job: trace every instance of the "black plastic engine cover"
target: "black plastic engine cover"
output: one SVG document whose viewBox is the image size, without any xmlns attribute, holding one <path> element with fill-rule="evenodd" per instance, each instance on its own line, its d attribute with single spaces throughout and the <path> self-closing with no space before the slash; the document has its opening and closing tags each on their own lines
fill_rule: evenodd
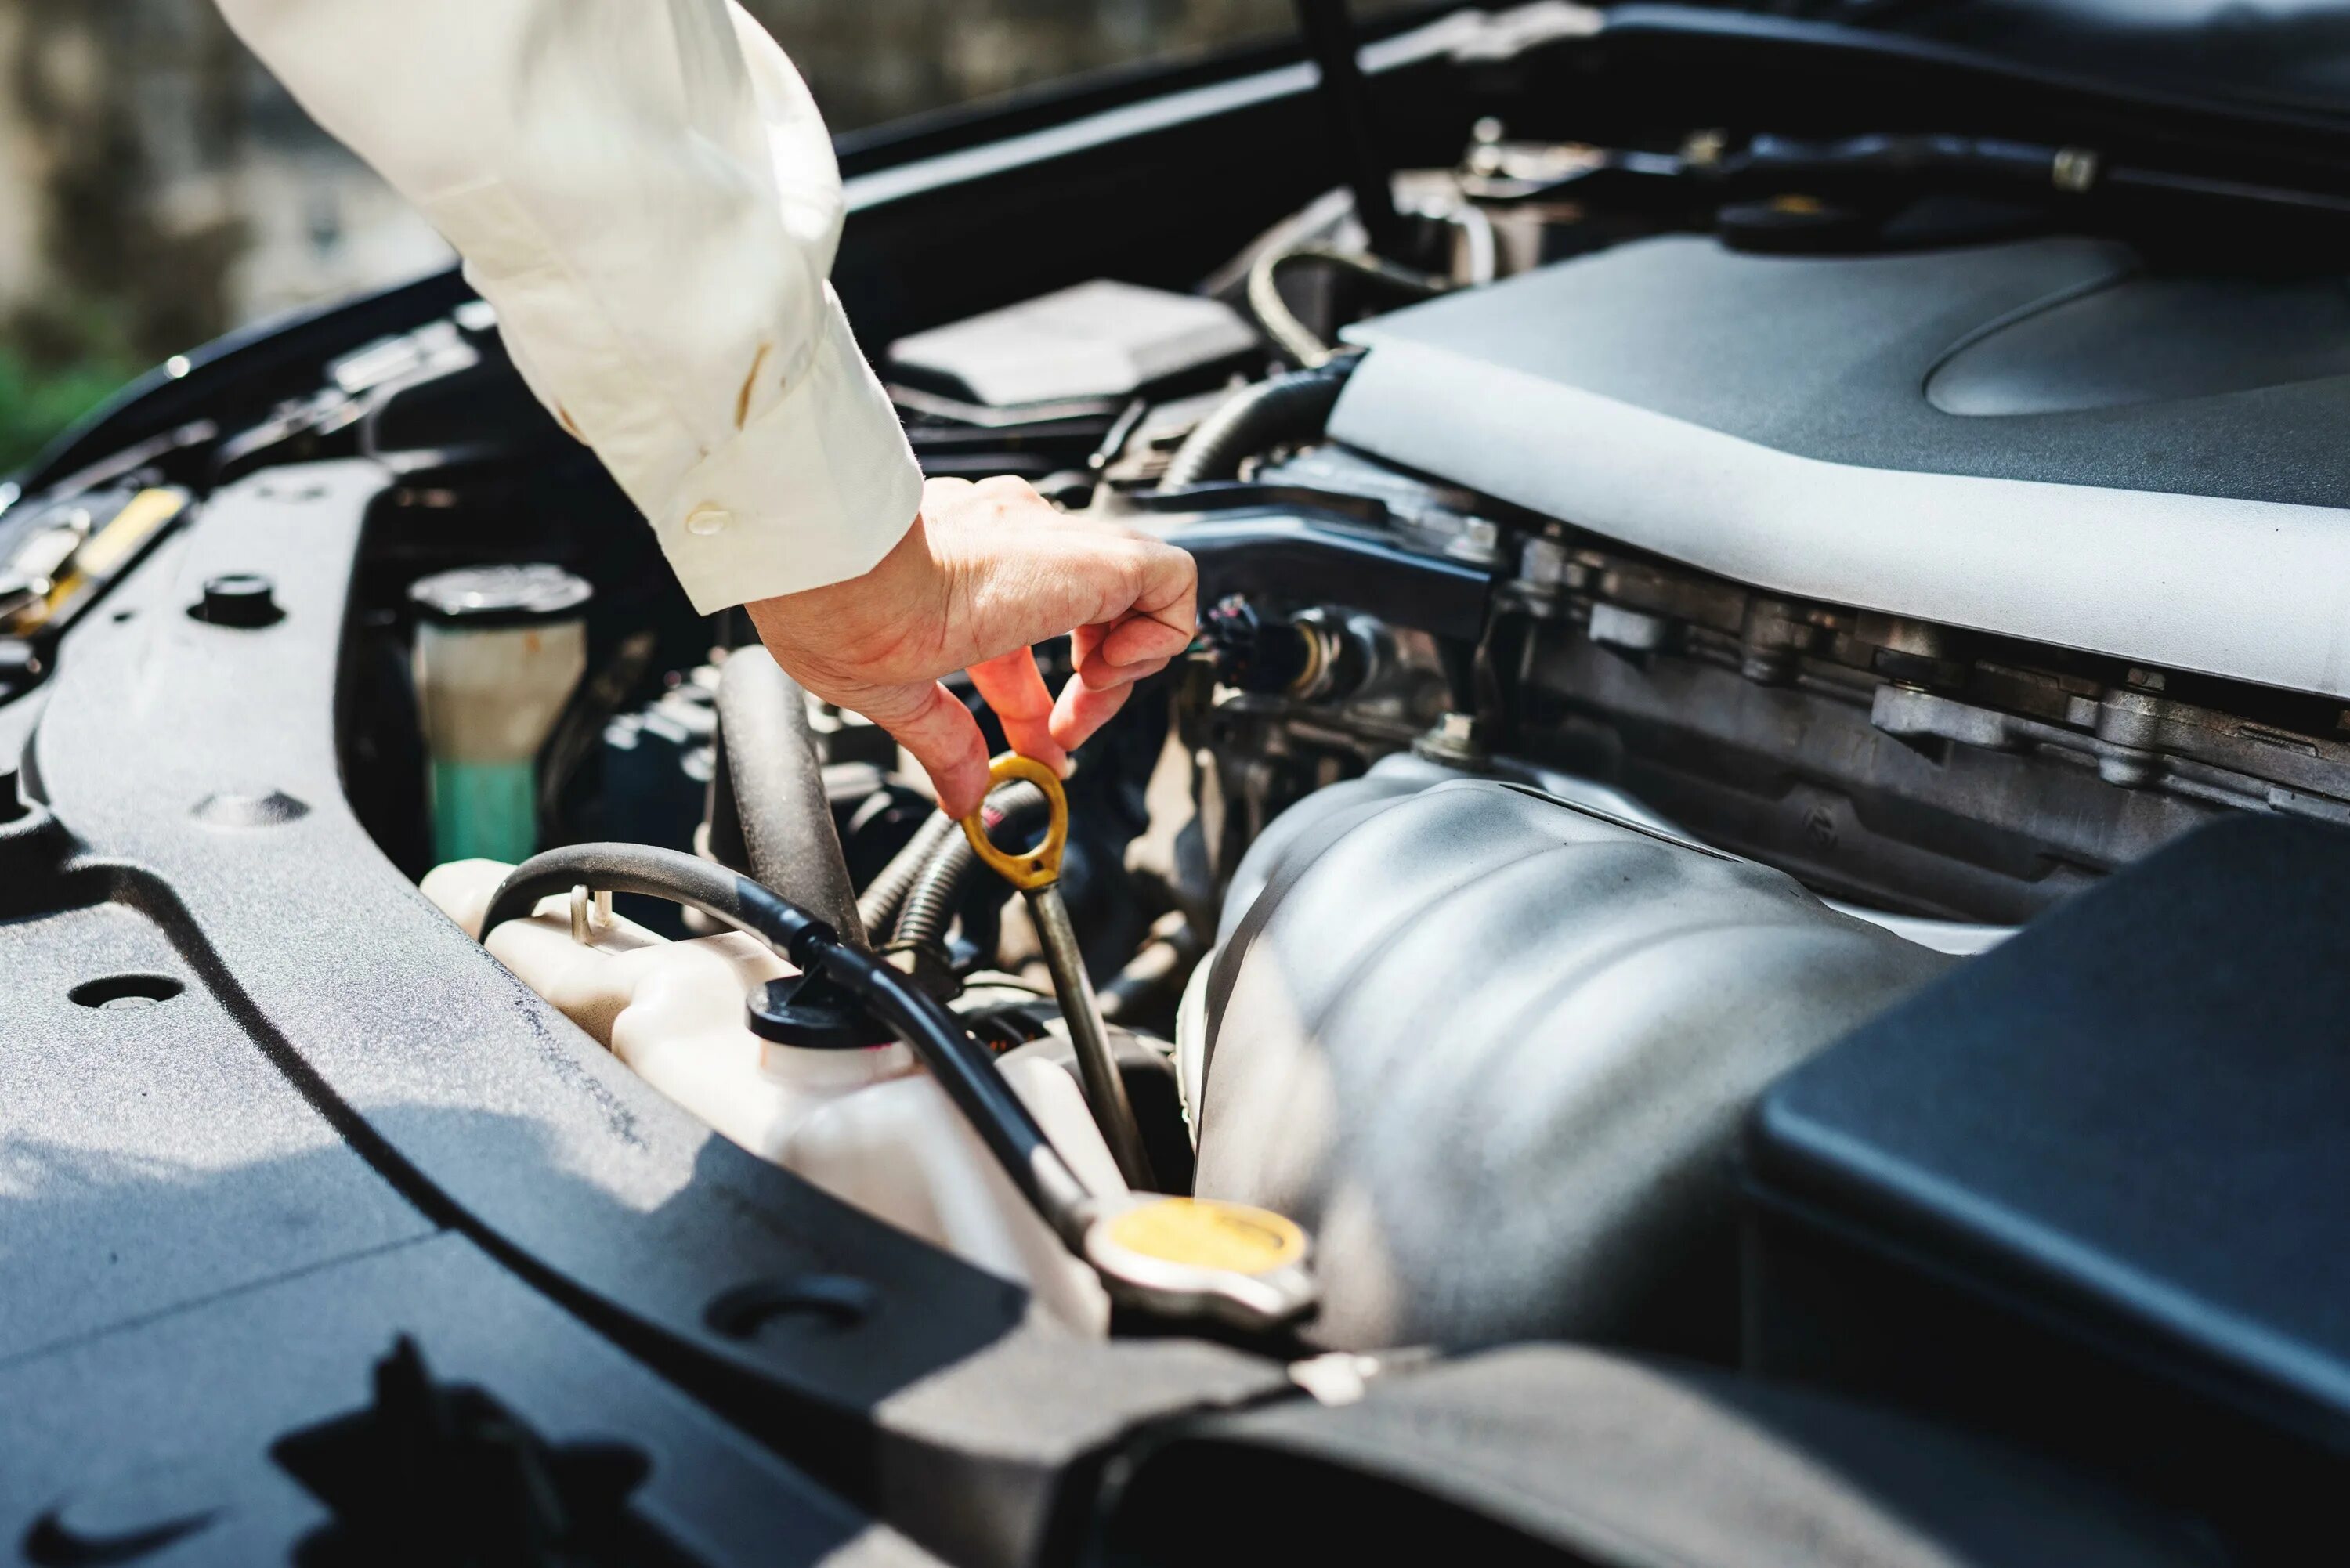
<svg viewBox="0 0 2350 1568">
<path fill-rule="evenodd" d="M 2005 947 L 1959 969 L 1777 1085 L 1749 1124 L 1748 1355 L 1756 1370 L 1884 1393 L 2074 1450 L 2230 1517 L 2256 1542 L 2282 1552 L 2350 1460 L 2350 833 L 2249 816 L 2207 829 L 2043 919 Z"/>
<path fill-rule="evenodd" d="M 2198 1527 L 2009 1449 L 1864 1406 L 1685 1364 L 1562 1345 L 1528 1345 L 1378 1376 L 1361 1398 L 1329 1407 L 1300 1402 L 1195 1421 L 1151 1448 L 1112 1499 L 1103 1527 L 1111 1562 L 1136 1564 L 1396 1561 L 1400 1542 L 1430 1542 L 1429 1561 L 1621 1568 L 2178 1568 L 2220 1562 Z"/>
</svg>

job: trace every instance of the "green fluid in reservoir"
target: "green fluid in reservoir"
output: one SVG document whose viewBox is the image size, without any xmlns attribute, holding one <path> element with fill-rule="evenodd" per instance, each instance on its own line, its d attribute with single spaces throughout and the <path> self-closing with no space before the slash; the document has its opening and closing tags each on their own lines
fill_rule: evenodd
<svg viewBox="0 0 2350 1568">
<path fill-rule="evenodd" d="M 432 773 L 432 825 L 435 863 L 478 857 L 517 863 L 530 857 L 536 846 L 535 763 L 529 760 L 496 763 L 434 762 Z"/>
</svg>

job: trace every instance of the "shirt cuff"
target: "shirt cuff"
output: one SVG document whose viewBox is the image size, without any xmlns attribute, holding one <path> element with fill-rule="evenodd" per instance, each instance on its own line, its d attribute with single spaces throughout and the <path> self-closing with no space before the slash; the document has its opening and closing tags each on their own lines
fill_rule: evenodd
<svg viewBox="0 0 2350 1568">
<path fill-rule="evenodd" d="M 920 509 L 922 478 L 891 401 L 855 342 L 840 304 L 827 284 L 823 327 L 814 349 L 775 397 L 733 438 L 692 468 L 653 524 L 664 554 L 698 612 L 712 615 L 731 607 L 854 578 L 872 569 L 900 540 Z"/>
</svg>

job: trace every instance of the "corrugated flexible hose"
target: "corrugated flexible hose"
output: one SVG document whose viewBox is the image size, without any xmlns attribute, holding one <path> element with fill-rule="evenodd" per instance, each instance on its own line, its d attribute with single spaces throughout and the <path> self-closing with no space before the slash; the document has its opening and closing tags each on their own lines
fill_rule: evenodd
<svg viewBox="0 0 2350 1568">
<path fill-rule="evenodd" d="M 1237 479 L 1243 462 L 1276 446 L 1313 440 L 1321 434 L 1356 360 L 1350 355 L 1313 369 L 1271 378 L 1236 393 L 1199 425 L 1179 449 L 1161 480 L 1161 490 L 1180 490 L 1202 483 Z"/>
<path fill-rule="evenodd" d="M 894 935 L 895 944 L 937 949 L 942 947 L 945 934 L 981 866 L 976 852 L 958 828 L 941 845 L 911 883 L 899 911 Z M 1032 828 L 1046 813 L 1049 805 L 1042 791 L 1032 784 L 1015 783 L 993 794 L 982 812 L 989 833 Z"/>
</svg>

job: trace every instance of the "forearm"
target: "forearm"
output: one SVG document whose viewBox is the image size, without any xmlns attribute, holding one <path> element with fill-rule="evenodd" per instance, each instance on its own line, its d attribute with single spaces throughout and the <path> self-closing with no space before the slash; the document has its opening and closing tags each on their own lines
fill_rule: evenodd
<svg viewBox="0 0 2350 1568">
<path fill-rule="evenodd" d="M 232 23 L 313 114 L 419 206 L 463 256 L 469 279 L 495 307 L 517 367 L 555 416 L 593 448 L 651 523 L 688 592 L 705 611 L 861 575 L 889 552 L 918 510 L 920 478 L 887 399 L 860 357 L 826 284 L 843 213 L 829 140 L 799 78 L 774 42 L 727 0 L 221 0 Z"/>
</svg>

